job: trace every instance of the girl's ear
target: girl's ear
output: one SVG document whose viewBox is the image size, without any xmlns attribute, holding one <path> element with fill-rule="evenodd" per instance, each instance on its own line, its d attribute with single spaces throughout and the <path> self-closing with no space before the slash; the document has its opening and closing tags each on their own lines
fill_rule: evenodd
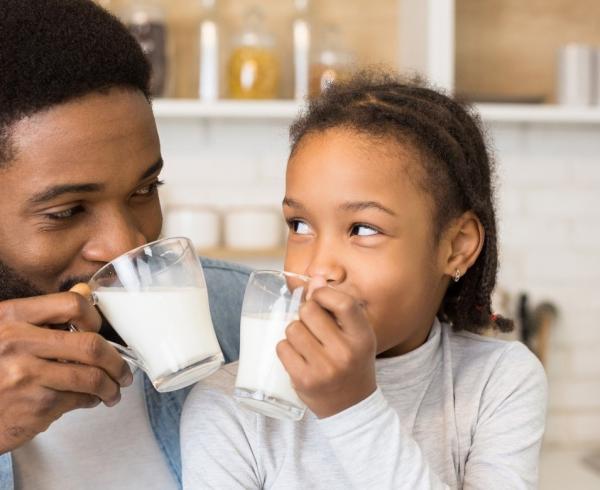
<svg viewBox="0 0 600 490">
<path fill-rule="evenodd" d="M 480 254 L 485 240 L 485 231 L 479 219 L 475 213 L 471 211 L 467 211 L 454 221 L 448 228 L 443 239 L 444 246 L 443 248 L 444 252 L 442 268 L 445 274 L 456 280 L 460 279 L 475 262 Z"/>
</svg>

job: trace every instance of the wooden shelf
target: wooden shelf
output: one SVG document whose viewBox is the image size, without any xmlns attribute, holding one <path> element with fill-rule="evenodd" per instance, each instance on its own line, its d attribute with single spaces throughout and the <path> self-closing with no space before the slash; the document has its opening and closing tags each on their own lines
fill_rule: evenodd
<svg viewBox="0 0 600 490">
<path fill-rule="evenodd" d="M 279 259 L 284 257 L 285 253 L 285 247 L 279 247 L 281 248 L 269 249 L 260 249 L 256 250 L 238 249 L 219 248 L 211 249 L 201 249 L 197 250 L 198 255 L 215 259 L 227 260 L 244 259 L 268 259 L 272 258 Z"/>
<path fill-rule="evenodd" d="M 191 99 L 155 99 L 153 104 L 154 113 L 157 119 L 239 119 L 278 120 L 292 120 L 302 111 L 303 103 L 292 100 L 278 100 L 246 101 L 224 100 L 209 103 Z"/>
<path fill-rule="evenodd" d="M 521 104 L 477 104 L 476 107 L 485 122 L 533 123 L 572 124 L 600 124 L 600 107 L 571 107 L 555 105 Z"/>
<path fill-rule="evenodd" d="M 266 121 L 275 120 L 290 122 L 302 111 L 304 105 L 300 102 L 288 100 L 252 101 L 234 101 L 226 100 L 209 103 L 196 100 L 178 99 L 156 99 L 153 104 L 156 119 L 207 120 L 233 119 Z M 526 123 L 557 124 L 600 124 L 600 107 L 571 107 L 555 105 L 527 104 L 497 104 L 484 103 L 474 105 L 485 122 Z"/>
</svg>

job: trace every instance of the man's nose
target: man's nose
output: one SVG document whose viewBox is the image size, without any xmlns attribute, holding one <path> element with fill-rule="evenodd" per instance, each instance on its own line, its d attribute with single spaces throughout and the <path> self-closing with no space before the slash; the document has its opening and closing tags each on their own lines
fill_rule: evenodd
<svg viewBox="0 0 600 490">
<path fill-rule="evenodd" d="M 110 261 L 128 251 L 147 243 L 147 237 L 144 236 L 134 219 L 125 212 L 114 212 L 109 215 L 104 217 L 98 227 L 93 231 L 92 236 L 88 241 L 83 252 L 85 259 L 91 262 L 98 262 L 105 263 Z"/>
</svg>

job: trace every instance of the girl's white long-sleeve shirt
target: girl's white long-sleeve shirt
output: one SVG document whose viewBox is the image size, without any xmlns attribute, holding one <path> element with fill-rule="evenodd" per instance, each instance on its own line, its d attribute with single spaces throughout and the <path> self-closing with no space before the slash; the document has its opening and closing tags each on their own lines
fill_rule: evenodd
<svg viewBox="0 0 600 490">
<path fill-rule="evenodd" d="M 411 489 L 537 489 L 539 453 L 545 424 L 547 385 L 542 366 L 531 352 L 519 342 L 507 342 L 466 332 L 453 332 L 451 327 L 436 321 L 425 345 L 405 355 L 376 361 L 378 389 L 369 398 L 334 416 L 320 420 L 308 411 L 301 422 L 281 421 L 256 414 L 239 406 L 232 397 L 237 365 L 231 364 L 194 388 L 185 404 L 181 429 L 184 489 L 249 489 Z"/>
</svg>

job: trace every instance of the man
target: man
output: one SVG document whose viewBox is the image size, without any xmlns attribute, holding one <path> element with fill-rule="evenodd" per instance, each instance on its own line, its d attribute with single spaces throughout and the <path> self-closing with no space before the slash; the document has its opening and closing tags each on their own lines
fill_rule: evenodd
<svg viewBox="0 0 600 490">
<path fill-rule="evenodd" d="M 131 373 L 114 348 L 103 339 L 116 336 L 92 306 L 69 289 L 77 282 L 84 282 L 104 264 L 128 250 L 159 237 L 162 220 L 157 190 L 163 162 L 149 98 L 150 69 L 139 47 L 123 26 L 114 18 L 88 0 L 3 0 L 0 4 L 0 258 L 0 489 L 117 488 L 180 488 L 179 423 L 181 407 L 187 391 L 158 395 L 142 372 Z M 227 264 L 204 261 L 214 323 L 227 361 L 237 358 L 241 302 L 247 271 Z M 59 326 L 72 323 L 84 332 L 70 333 Z"/>
</svg>

